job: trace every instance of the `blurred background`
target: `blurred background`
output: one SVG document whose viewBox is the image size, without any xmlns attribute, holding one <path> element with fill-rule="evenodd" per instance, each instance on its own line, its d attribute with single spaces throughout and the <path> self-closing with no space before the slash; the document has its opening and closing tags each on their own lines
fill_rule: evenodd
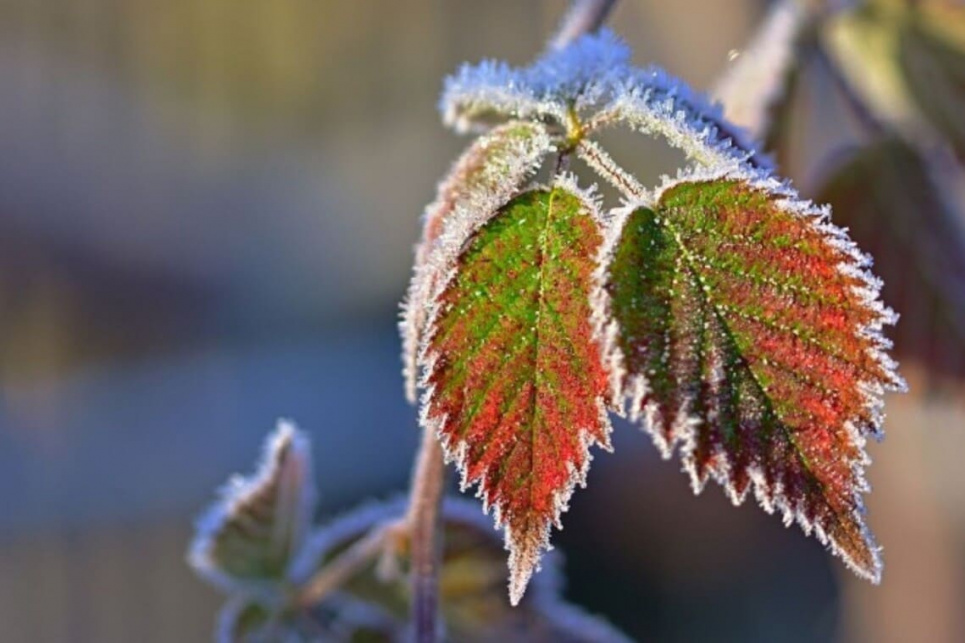
<svg viewBox="0 0 965 643">
<path fill-rule="evenodd" d="M 441 128 L 435 108 L 443 76 L 463 61 L 497 56 L 521 65 L 537 54 L 567 6 L 565 0 L 405 0 L 2 0 L 0 15 L 0 642 L 207 642 L 222 597 L 193 576 L 183 561 L 195 517 L 231 472 L 248 471 L 277 416 L 292 417 L 313 436 L 324 512 L 333 514 L 369 497 L 385 497 L 404 489 L 417 439 L 416 411 L 404 403 L 395 322 L 409 273 L 421 210 L 464 140 Z M 880 588 L 856 579 L 817 543 L 749 504 L 736 510 L 715 487 L 694 499 L 677 462 L 663 462 L 641 430 L 619 424 L 614 453 L 597 455 L 587 490 L 577 492 L 556 543 L 568 558 L 569 597 L 641 641 L 964 641 L 965 632 L 965 399 L 957 383 L 961 361 L 933 376 L 931 353 L 910 351 L 904 363 L 914 391 L 888 400 L 887 440 L 872 446 L 870 523 L 885 550 L 886 571 Z M 623 0 L 609 24 L 633 46 L 637 62 L 659 64 L 704 90 L 746 43 L 768 7 L 760 0 Z M 799 85 L 782 161 L 805 193 L 814 195 L 832 167 L 823 160 L 855 143 L 855 129 L 829 79 L 816 72 Z M 654 143 L 623 139 L 618 156 L 647 179 L 672 170 L 679 158 Z M 935 303 L 895 303 L 944 357 L 961 350 L 963 335 L 931 333 Z M 896 251 L 876 257 L 883 272 L 914 274 L 913 260 Z M 954 310 L 943 323 L 960 329 Z"/>
</svg>

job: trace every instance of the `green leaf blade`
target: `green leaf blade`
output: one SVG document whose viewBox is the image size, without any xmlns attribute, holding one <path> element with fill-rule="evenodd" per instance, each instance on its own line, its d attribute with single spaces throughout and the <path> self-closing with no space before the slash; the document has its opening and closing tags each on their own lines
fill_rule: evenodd
<svg viewBox="0 0 965 643">
<path fill-rule="evenodd" d="M 877 549 L 863 522 L 861 494 L 867 489 L 863 477 L 865 435 L 879 433 L 881 391 L 903 387 L 883 349 L 888 343 L 879 334 L 882 325 L 893 322 L 892 314 L 877 301 L 878 282 L 864 272 L 867 261 L 826 218 L 826 213 L 796 200 L 786 188 L 735 172 L 682 178 L 667 185 L 649 208 L 632 208 L 624 212 L 611 241 L 612 251 L 606 287 L 617 329 L 612 348 L 622 369 L 619 387 L 630 400 L 630 415 L 643 418 L 667 458 L 678 443 L 696 492 L 712 477 L 724 485 L 733 502 L 740 503 L 751 488 L 767 511 L 781 510 L 786 522 L 796 521 L 809 533 L 813 531 L 860 574 L 876 580 L 881 572 Z"/>
<path fill-rule="evenodd" d="M 512 601 L 517 603 L 546 546 L 550 524 L 557 523 L 575 484 L 583 481 L 590 457 L 588 447 L 592 444 L 608 445 L 609 425 L 603 405 L 609 386 L 593 321 L 594 260 L 603 240 L 593 202 L 557 185 L 551 190 L 534 190 L 515 198 L 466 243 L 452 281 L 440 290 L 426 348 L 428 393 L 424 413 L 426 421 L 439 432 L 449 457 L 460 462 L 464 486 L 477 482 L 487 507 L 495 507 L 497 521 L 506 525 L 510 557 Z"/>
</svg>

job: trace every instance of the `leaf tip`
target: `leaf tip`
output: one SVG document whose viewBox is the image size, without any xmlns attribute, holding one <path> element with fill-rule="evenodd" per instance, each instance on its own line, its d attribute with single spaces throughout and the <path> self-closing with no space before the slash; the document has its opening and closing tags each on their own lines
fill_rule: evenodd
<svg viewBox="0 0 965 643">
<path fill-rule="evenodd" d="M 520 525 L 514 526 L 512 521 L 507 521 L 506 532 L 506 547 L 510 552 L 508 563 L 510 572 L 509 581 L 509 595 L 511 604 L 515 606 L 519 604 L 526 591 L 533 574 L 541 571 L 541 560 L 543 551 L 552 550 L 549 540 L 550 522 L 538 517 L 531 517 Z"/>
</svg>

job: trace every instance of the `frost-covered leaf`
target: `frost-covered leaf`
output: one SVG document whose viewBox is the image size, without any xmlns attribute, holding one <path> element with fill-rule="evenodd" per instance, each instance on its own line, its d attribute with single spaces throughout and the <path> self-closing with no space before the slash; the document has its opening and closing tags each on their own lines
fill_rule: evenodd
<svg viewBox="0 0 965 643">
<path fill-rule="evenodd" d="M 290 566 L 299 554 L 309 527 L 316 499 L 308 437 L 289 422 L 280 421 L 276 430 L 267 440 L 262 461 L 255 473 L 248 477 L 235 476 L 221 491 L 221 497 L 197 523 L 196 534 L 189 553 L 189 562 L 197 573 L 226 590 L 260 594 L 273 593 L 289 580 Z"/>
<path fill-rule="evenodd" d="M 461 131 L 483 130 L 507 119 L 543 120 L 560 124 L 566 121 L 571 110 L 582 112 L 600 106 L 624 80 L 629 69 L 630 49 L 610 31 L 602 30 L 597 33 L 580 37 L 567 47 L 549 52 L 530 66 L 517 68 L 495 61 L 485 61 L 477 65 L 465 65 L 454 75 L 447 79 L 440 105 L 445 123 Z"/>
<path fill-rule="evenodd" d="M 476 483 L 487 507 L 494 507 L 497 523 L 505 525 L 510 558 L 512 603 L 518 602 L 548 540 L 550 524 L 558 522 L 575 485 L 584 481 L 591 443 L 608 447 L 609 424 L 604 407 L 608 379 L 602 364 L 592 316 L 593 270 L 602 238 L 596 205 L 567 179 L 550 189 L 531 190 L 514 199 L 475 233 L 467 236 L 447 273 L 453 276 L 437 289 L 424 352 L 426 393 L 423 414 L 428 428 L 438 432 L 449 458 L 459 463 L 464 487 Z"/>
<path fill-rule="evenodd" d="M 833 206 L 837 223 L 848 228 L 857 243 L 878 258 L 877 271 L 886 282 L 882 297 L 904 317 L 895 334 L 897 355 L 923 366 L 929 377 L 965 379 L 965 218 L 965 200 L 943 187 L 931 173 L 916 151 L 899 139 L 879 141 L 855 153 L 837 168 L 820 192 L 820 200 Z"/>
<path fill-rule="evenodd" d="M 563 49 L 551 51 L 529 67 L 513 68 L 503 63 L 488 61 L 474 66 L 466 65 L 447 80 L 440 106 L 445 123 L 461 131 L 484 131 L 493 125 L 513 118 L 544 122 L 554 131 L 563 134 L 577 121 L 595 128 L 609 125 L 624 124 L 649 135 L 659 135 L 702 164 L 716 166 L 747 162 L 759 166 L 769 166 L 771 161 L 759 154 L 747 134 L 724 120 L 721 108 L 657 67 L 637 68 L 630 65 L 630 50 L 608 30 L 581 37 Z"/>
<path fill-rule="evenodd" d="M 870 262 L 828 219 L 828 212 L 799 201 L 789 189 L 755 174 L 735 171 L 727 174 L 692 174 L 667 183 L 652 203 L 628 206 L 621 213 L 608 240 L 606 289 L 615 326 L 610 329 L 614 357 L 620 365 L 616 384 L 629 398 L 631 417 L 641 417 L 667 458 L 678 443 L 695 491 L 700 491 L 711 476 L 723 484 L 734 503 L 742 502 L 751 487 L 766 511 L 780 511 L 786 523 L 794 521 L 826 543 L 860 575 L 877 581 L 881 572 L 878 550 L 864 524 L 861 496 L 867 487 L 863 477 L 865 435 L 879 433 L 881 392 L 904 386 L 884 351 L 889 343 L 879 334 L 882 326 L 893 322 L 893 314 L 878 302 L 879 282 L 865 271 Z"/>
<path fill-rule="evenodd" d="M 560 556 L 554 552 L 547 556 L 543 571 L 533 582 L 529 592 L 517 607 L 510 607 L 505 598 L 505 552 L 501 538 L 475 503 L 456 498 L 446 498 L 442 505 L 443 551 L 439 583 L 441 612 L 447 641 L 466 641 L 605 643 L 627 641 L 622 635 L 607 624 L 560 600 Z M 389 558 L 374 562 L 343 587 L 343 596 L 382 614 L 383 619 L 394 622 L 400 635 L 405 633 L 409 616 L 408 543 L 402 533 L 394 551 L 386 551 Z M 319 554 L 319 564 L 323 564 L 351 546 L 388 517 L 405 515 L 405 500 L 358 508 L 319 530 L 312 546 Z"/>
<path fill-rule="evenodd" d="M 429 296 L 437 279 L 437 270 L 431 256 L 450 219 L 458 219 L 459 226 L 482 221 L 511 199 L 534 174 L 546 154 L 552 150 L 552 144 L 544 126 L 538 123 L 511 121 L 476 139 L 454 164 L 448 175 L 438 186 L 436 198 L 427 208 L 423 217 L 422 239 L 416 250 L 414 273 L 407 295 L 400 327 L 403 339 L 403 357 L 407 397 L 415 403 L 417 374 L 416 359 Z"/>
</svg>

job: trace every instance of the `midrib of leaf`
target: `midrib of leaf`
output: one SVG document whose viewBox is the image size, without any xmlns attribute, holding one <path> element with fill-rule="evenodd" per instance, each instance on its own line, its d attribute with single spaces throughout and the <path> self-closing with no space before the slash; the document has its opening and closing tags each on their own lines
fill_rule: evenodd
<svg viewBox="0 0 965 643">
<path fill-rule="evenodd" d="M 814 472 L 810 462 L 792 431 L 788 429 L 780 414 L 775 407 L 771 397 L 750 364 L 743 360 L 752 385 L 758 392 L 765 407 L 765 413 L 778 421 L 764 423 L 769 432 L 774 430 L 774 424 L 788 439 L 802 465 L 809 474 L 807 484 L 816 486 L 823 504 L 829 508 L 835 520 L 840 527 L 839 534 L 849 535 L 849 530 L 844 528 L 847 523 L 840 518 L 838 510 L 828 501 L 827 487 Z M 729 342 L 739 349 L 740 345 L 710 294 L 710 290 L 695 267 L 696 263 L 695 257 L 683 242 L 680 232 L 668 219 L 666 211 L 662 211 L 664 215 L 661 219 L 671 233 L 700 288 L 709 307 L 717 319 L 723 333 Z"/>
<path fill-rule="evenodd" d="M 535 459 L 536 437 L 536 421 L 540 411 L 538 401 L 543 379 L 539 370 L 540 358 L 540 329 L 543 319 L 543 311 L 545 303 L 545 275 L 548 233 L 552 220 L 558 191 L 554 188 L 549 194 L 546 212 L 538 238 L 538 259 L 539 263 L 538 278 L 538 300 L 536 318 L 533 331 L 534 335 L 534 358 L 531 366 L 533 374 L 533 401 L 530 420 L 530 465 L 525 475 L 517 484 L 516 489 L 531 481 L 536 465 Z M 528 487 L 530 507 L 534 504 L 533 494 L 534 486 L 530 483 Z M 558 457 L 558 446 L 552 437 L 550 440 Z M 504 461 L 508 463 L 511 458 L 507 457 Z M 513 450 L 518 446 L 514 443 Z"/>
<path fill-rule="evenodd" d="M 839 526 L 845 526 L 845 522 L 840 519 L 838 511 L 827 500 L 827 487 L 815 474 L 808 459 L 794 435 L 787 427 L 780 414 L 774 406 L 771 398 L 750 364 L 743 360 L 750 381 L 759 394 L 765 408 L 765 419 L 768 415 L 778 421 L 762 423 L 769 432 L 774 430 L 774 423 L 787 438 L 802 464 L 809 474 L 808 484 L 813 485 L 819 490 L 822 501 L 829 508 Z M 666 211 L 660 210 L 664 215 L 660 219 L 670 232 L 678 246 L 687 265 L 687 270 L 692 273 L 702 293 L 704 300 L 716 318 L 727 341 L 739 349 L 740 345 L 710 294 L 710 290 L 695 267 L 696 263 L 694 255 L 683 242 L 680 232 L 668 219 Z M 848 529 L 841 529 L 839 533 L 848 534 Z"/>
<path fill-rule="evenodd" d="M 640 205 L 648 208 L 661 215 L 657 224 L 665 226 L 672 236 L 687 264 L 687 268 L 693 275 L 708 305 L 712 310 L 727 340 L 740 350 L 740 344 L 719 309 L 718 305 L 710 295 L 710 289 L 702 277 L 698 269 L 700 261 L 683 241 L 681 232 L 671 221 L 667 210 L 654 200 L 647 198 Z M 777 411 L 769 394 L 750 364 L 742 360 L 749 375 L 752 385 L 758 392 L 765 406 L 765 411 L 776 419 L 781 431 L 788 439 L 811 478 L 824 492 L 825 486 L 815 475 L 808 459 L 794 435 L 786 426 L 781 414 Z M 607 165 L 593 164 L 593 168 L 597 173 L 630 198 L 640 199 L 648 195 L 637 193 L 619 179 L 620 173 L 627 173 L 601 148 L 595 144 L 581 148 L 592 154 L 601 156 Z M 828 348 L 815 344 L 821 350 L 836 360 L 842 361 L 863 373 L 863 368 L 832 352 Z M 699 158 L 694 158 L 697 162 L 708 165 Z M 669 350 L 669 346 L 664 342 L 664 351 Z M 594 143 L 588 139 L 585 143 Z"/>
</svg>

